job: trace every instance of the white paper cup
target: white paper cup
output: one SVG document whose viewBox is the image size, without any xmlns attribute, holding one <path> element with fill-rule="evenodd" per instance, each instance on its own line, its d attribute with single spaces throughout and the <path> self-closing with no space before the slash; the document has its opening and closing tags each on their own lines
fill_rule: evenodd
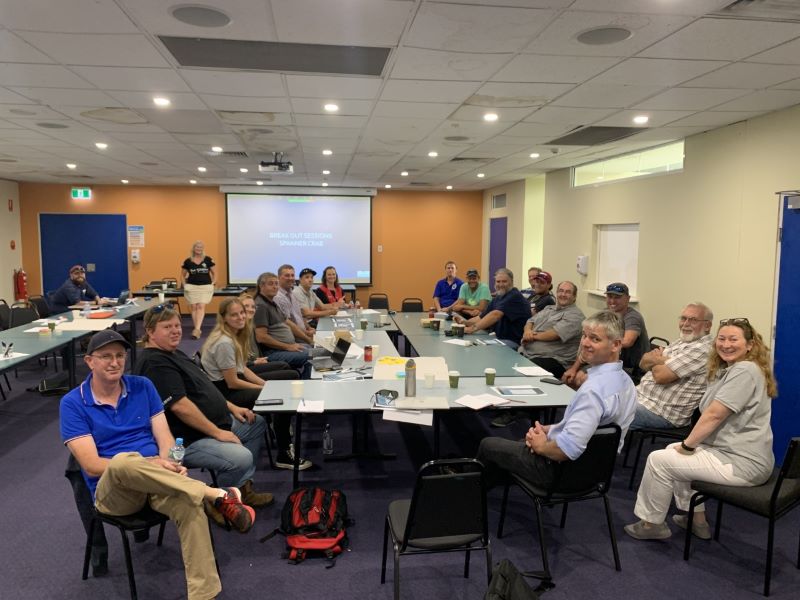
<svg viewBox="0 0 800 600">
<path fill-rule="evenodd" d="M 364 333 L 365 332 L 361 329 L 356 329 L 354 333 L 354 335 L 355 339 L 359 340 L 363 339 Z"/>
<path fill-rule="evenodd" d="M 378 359 L 379 354 L 379 350 L 380 346 L 376 344 L 372 344 L 372 349 L 373 361 Z"/>
<path fill-rule="evenodd" d="M 161 285 L 161 289 L 165 291 L 167 288 L 167 283 L 162 283 Z"/>
<path fill-rule="evenodd" d="M 296 380 L 291 382 L 291 397 L 294 399 L 298 399 L 303 398 L 304 384 L 303 380 Z"/>
<path fill-rule="evenodd" d="M 380 323 L 384 325 L 386 325 L 390 324 L 390 319 L 389 315 L 385 315 L 383 313 L 380 317 Z"/>
<path fill-rule="evenodd" d="M 435 374 L 430 372 L 426 372 L 424 375 L 424 384 L 425 388 L 430 389 L 434 387 L 435 379 Z"/>
<path fill-rule="evenodd" d="M 73 320 L 80 318 L 80 311 L 81 310 L 75 309 L 71 311 Z"/>
<path fill-rule="evenodd" d="M 159 303 L 163 304 L 165 300 L 165 293 L 163 292 L 159 292 L 158 295 L 158 299 Z"/>
</svg>

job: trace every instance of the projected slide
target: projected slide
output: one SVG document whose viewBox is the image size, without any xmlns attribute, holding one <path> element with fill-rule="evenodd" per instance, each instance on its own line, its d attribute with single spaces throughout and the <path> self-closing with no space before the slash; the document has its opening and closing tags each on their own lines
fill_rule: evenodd
<svg viewBox="0 0 800 600">
<path fill-rule="evenodd" d="M 260 273 L 267 271 L 276 272 L 280 264 L 292 264 L 298 274 L 302 268 L 309 267 L 317 271 L 317 281 L 321 278 L 323 268 L 329 265 L 336 267 L 341 283 L 371 284 L 371 198 L 367 196 L 306 196 L 239 194 L 227 194 L 228 271 L 231 284 L 254 284 Z"/>
</svg>

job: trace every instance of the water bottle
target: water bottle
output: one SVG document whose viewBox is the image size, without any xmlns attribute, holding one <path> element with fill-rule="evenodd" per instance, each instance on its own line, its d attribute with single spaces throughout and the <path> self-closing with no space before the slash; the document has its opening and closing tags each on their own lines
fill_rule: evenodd
<svg viewBox="0 0 800 600">
<path fill-rule="evenodd" d="M 323 450 L 323 455 L 333 455 L 333 440 L 330 429 L 330 424 L 326 424 L 324 428 L 322 444 Z"/>
<path fill-rule="evenodd" d="M 405 397 L 414 397 L 416 394 L 416 365 L 412 358 L 406 362 L 405 369 Z"/>
<path fill-rule="evenodd" d="M 185 449 L 183 445 L 183 438 L 178 437 L 180 438 L 176 438 L 175 445 L 171 448 L 169 452 L 168 457 L 170 461 L 177 465 L 181 465 L 185 454 Z"/>
<path fill-rule="evenodd" d="M 361 309 L 360 302 L 356 299 L 355 306 L 355 326 L 356 328 L 360 327 L 360 323 Z"/>
<path fill-rule="evenodd" d="M 89 318 L 89 317 L 91 313 L 91 309 L 89 304 L 90 303 L 86 302 L 81 310 L 81 316 L 84 318 Z"/>
</svg>

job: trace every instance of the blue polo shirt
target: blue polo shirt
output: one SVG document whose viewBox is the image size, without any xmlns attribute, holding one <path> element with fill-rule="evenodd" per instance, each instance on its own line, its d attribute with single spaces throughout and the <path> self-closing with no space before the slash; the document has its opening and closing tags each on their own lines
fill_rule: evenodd
<svg viewBox="0 0 800 600">
<path fill-rule="evenodd" d="M 85 381 L 62 397 L 60 408 L 60 425 L 62 441 L 65 445 L 72 440 L 87 436 L 92 436 L 100 457 L 109 459 L 122 452 L 136 452 L 146 457 L 159 455 L 159 450 L 152 432 L 151 419 L 164 411 L 161 399 L 152 383 L 145 377 L 122 375 L 122 392 L 116 407 L 100 404 L 95 401 L 91 388 L 92 373 Z M 99 477 L 89 477 L 86 472 L 82 472 L 93 497 Z"/>
<path fill-rule="evenodd" d="M 519 344 L 522 337 L 525 325 L 531 315 L 530 306 L 517 288 L 513 288 L 502 295 L 497 295 L 491 300 L 481 317 L 496 309 L 504 314 L 494 327 L 494 331 L 498 339 L 510 341 Z"/>
<path fill-rule="evenodd" d="M 448 283 L 446 278 L 437 281 L 433 296 L 435 298 L 439 298 L 440 305 L 444 308 L 449 307 L 457 301 L 459 294 L 460 287 L 463 285 L 463 281 L 456 277 L 452 283 Z"/>
</svg>

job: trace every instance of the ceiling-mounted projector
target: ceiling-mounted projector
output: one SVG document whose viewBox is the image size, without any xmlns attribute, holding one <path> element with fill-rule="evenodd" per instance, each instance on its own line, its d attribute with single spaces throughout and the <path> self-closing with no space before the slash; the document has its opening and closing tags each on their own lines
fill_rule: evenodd
<svg viewBox="0 0 800 600">
<path fill-rule="evenodd" d="M 280 175 L 289 175 L 293 174 L 293 166 L 291 162 L 283 160 L 283 153 L 275 152 L 277 153 L 273 153 L 273 161 L 261 161 L 259 164 L 258 169 L 260 173 Z"/>
</svg>

